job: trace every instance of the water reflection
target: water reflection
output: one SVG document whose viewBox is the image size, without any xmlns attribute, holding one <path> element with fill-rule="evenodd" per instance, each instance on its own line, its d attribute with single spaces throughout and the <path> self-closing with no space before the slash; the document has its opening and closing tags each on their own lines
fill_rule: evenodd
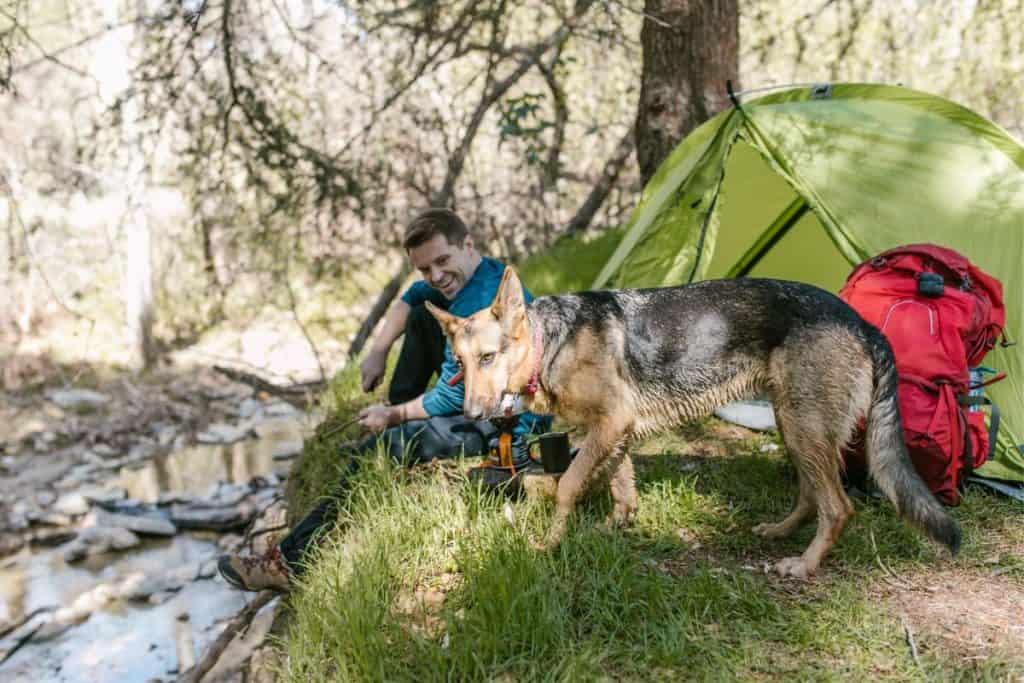
<svg viewBox="0 0 1024 683">
<path fill-rule="evenodd" d="M 256 476 L 270 474 L 275 468 L 274 456 L 301 448 L 301 438 L 283 432 L 280 439 L 276 433 L 265 438 L 240 441 L 230 445 L 202 445 L 190 447 L 162 456 L 155 457 L 139 468 L 122 467 L 116 485 L 126 489 L 130 498 L 147 503 L 156 503 L 162 493 L 173 492 L 201 494 L 216 482 L 244 483 Z"/>
</svg>

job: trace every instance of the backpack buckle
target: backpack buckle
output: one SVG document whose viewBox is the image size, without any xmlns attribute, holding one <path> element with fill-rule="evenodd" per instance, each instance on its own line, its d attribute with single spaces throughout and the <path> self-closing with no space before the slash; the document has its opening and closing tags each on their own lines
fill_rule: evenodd
<svg viewBox="0 0 1024 683">
<path fill-rule="evenodd" d="M 940 274 L 929 272 L 921 272 L 916 275 L 918 293 L 922 296 L 930 298 L 937 298 L 943 296 L 944 292 L 944 279 Z"/>
</svg>

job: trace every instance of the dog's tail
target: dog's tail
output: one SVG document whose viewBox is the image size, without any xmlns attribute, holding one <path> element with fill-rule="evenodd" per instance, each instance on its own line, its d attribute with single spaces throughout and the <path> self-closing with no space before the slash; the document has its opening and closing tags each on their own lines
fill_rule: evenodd
<svg viewBox="0 0 1024 683">
<path fill-rule="evenodd" d="M 874 382 L 871 406 L 867 417 L 866 452 L 869 471 L 881 490 L 895 506 L 902 517 L 921 529 L 934 540 L 948 547 L 953 556 L 958 552 L 961 541 L 961 532 L 958 525 L 932 493 L 914 468 L 904 443 L 897 393 L 898 382 L 894 358 L 888 343 L 879 331 L 871 330 L 874 334 L 868 340 L 868 348 L 873 362 Z"/>
</svg>

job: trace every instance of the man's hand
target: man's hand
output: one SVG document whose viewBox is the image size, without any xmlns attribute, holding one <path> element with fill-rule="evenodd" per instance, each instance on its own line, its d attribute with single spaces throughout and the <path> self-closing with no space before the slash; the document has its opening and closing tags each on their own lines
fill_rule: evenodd
<svg viewBox="0 0 1024 683">
<path fill-rule="evenodd" d="M 369 392 L 376 388 L 385 374 L 387 355 L 387 351 L 371 350 L 362 362 L 360 366 L 362 385 L 363 392 Z"/>
<path fill-rule="evenodd" d="M 401 420 L 398 411 L 395 407 L 380 405 L 375 405 L 362 409 L 359 414 L 359 421 L 362 426 L 375 433 L 378 433 L 389 427 L 399 423 Z"/>
</svg>

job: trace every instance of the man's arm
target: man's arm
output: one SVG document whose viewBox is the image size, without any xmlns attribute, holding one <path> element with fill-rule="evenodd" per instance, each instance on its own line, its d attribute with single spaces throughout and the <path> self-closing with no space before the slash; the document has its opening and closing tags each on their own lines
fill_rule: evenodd
<svg viewBox="0 0 1024 683">
<path fill-rule="evenodd" d="M 382 327 L 376 336 L 370 350 L 360 366 L 363 392 L 370 392 L 379 384 L 385 373 L 387 357 L 393 344 L 404 332 L 411 308 L 403 299 L 398 299 L 391 305 L 385 317 Z"/>
<path fill-rule="evenodd" d="M 405 403 L 394 406 L 377 405 L 366 408 L 359 412 L 360 424 L 376 434 L 387 428 L 412 420 L 424 420 L 430 417 L 423 406 L 422 395 Z"/>
</svg>

